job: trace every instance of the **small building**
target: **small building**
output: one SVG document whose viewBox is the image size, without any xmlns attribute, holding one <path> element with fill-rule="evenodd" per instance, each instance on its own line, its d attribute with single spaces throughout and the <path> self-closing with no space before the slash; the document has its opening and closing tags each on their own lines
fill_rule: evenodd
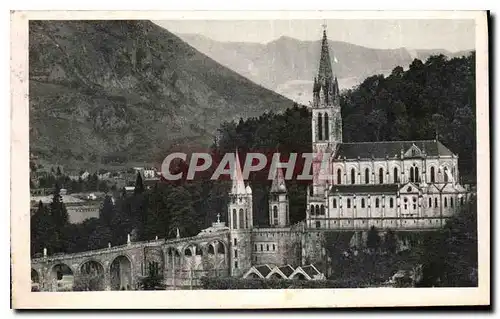
<svg viewBox="0 0 500 319">
<path fill-rule="evenodd" d="M 256 279 L 258 278 L 263 279 L 274 279 L 297 280 L 324 280 L 325 276 L 312 264 L 298 267 L 294 269 L 291 265 L 277 266 L 273 267 L 267 264 L 261 265 L 253 266 L 244 274 L 242 278 L 247 279 L 253 278 Z"/>
</svg>

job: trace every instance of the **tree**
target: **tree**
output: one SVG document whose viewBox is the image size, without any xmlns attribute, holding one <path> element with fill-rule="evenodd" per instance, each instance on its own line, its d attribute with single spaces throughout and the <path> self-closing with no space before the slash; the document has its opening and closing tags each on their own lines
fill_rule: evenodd
<svg viewBox="0 0 500 319">
<path fill-rule="evenodd" d="M 112 233 L 110 227 L 106 225 L 98 224 L 97 226 L 88 237 L 88 249 L 91 250 L 106 248 L 108 245 L 108 243 L 112 242 L 113 238 L 112 237 Z"/>
<path fill-rule="evenodd" d="M 396 251 L 397 246 L 397 242 L 395 234 L 393 230 L 392 229 L 388 229 L 386 233 L 384 239 L 384 249 L 389 253 L 394 254 Z"/>
<path fill-rule="evenodd" d="M 141 172 L 137 172 L 137 175 L 135 185 L 134 193 L 137 194 L 142 194 L 144 191 L 144 186 L 142 177 L 140 173 Z"/>
<path fill-rule="evenodd" d="M 31 218 L 30 226 L 31 240 L 31 255 L 40 254 L 42 253 L 44 248 L 46 248 L 50 251 L 52 251 L 52 244 L 50 240 L 52 235 L 54 231 L 54 225 L 49 209 L 39 200 L 38 209 Z"/>
<path fill-rule="evenodd" d="M 462 210 L 450 219 L 442 230 L 432 234 L 428 234 L 419 248 L 420 262 L 422 266 L 422 278 L 418 285 L 422 287 L 474 287 L 478 285 L 477 279 L 478 259 L 477 224 L 477 212 L 474 200 L 469 205 L 465 205 Z"/>
<path fill-rule="evenodd" d="M 157 263 L 152 263 L 148 268 L 148 276 L 144 277 L 145 278 L 140 279 L 139 286 L 141 290 L 165 290 L 166 286 L 163 282 L 163 277 Z"/>
<path fill-rule="evenodd" d="M 50 211 L 54 225 L 59 230 L 68 224 L 69 217 L 65 206 L 62 200 L 62 196 L 60 194 L 60 186 L 56 183 L 54 187 L 53 199 L 50 205 Z"/>
<path fill-rule="evenodd" d="M 57 167 L 56 176 L 61 176 L 62 174 L 60 166 Z"/>
<path fill-rule="evenodd" d="M 100 211 L 100 215 L 99 217 L 105 225 L 110 225 L 111 221 L 113 218 L 115 213 L 114 210 L 115 208 L 111 196 L 107 195 L 104 199 L 103 204 Z"/>
<path fill-rule="evenodd" d="M 366 244 L 368 248 L 372 251 L 374 251 L 379 248 L 380 244 L 380 238 L 378 232 L 378 230 L 374 227 L 376 226 L 371 226 L 371 227 L 368 232 L 367 236 L 367 240 Z"/>
<path fill-rule="evenodd" d="M 96 272 L 89 273 L 91 274 L 82 273 L 75 278 L 73 286 L 73 291 L 100 291 L 104 290 L 103 279 L 103 275 Z"/>
</svg>

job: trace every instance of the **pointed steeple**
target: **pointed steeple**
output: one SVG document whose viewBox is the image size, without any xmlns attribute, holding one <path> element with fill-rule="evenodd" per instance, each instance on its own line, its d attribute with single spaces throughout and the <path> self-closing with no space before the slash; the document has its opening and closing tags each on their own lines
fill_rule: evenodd
<svg viewBox="0 0 500 319">
<path fill-rule="evenodd" d="M 272 183 L 271 188 L 271 193 L 281 193 L 286 192 L 286 186 L 285 182 L 282 168 L 276 168 L 276 170 L 274 174 Z"/>
<path fill-rule="evenodd" d="M 336 76 L 335 75 L 334 82 L 334 95 L 337 96 L 340 94 L 338 83 L 338 80 Z"/>
<path fill-rule="evenodd" d="M 328 45 L 328 41 L 326 33 L 326 28 L 323 32 L 323 35 L 321 47 L 321 53 L 319 65 L 318 76 L 318 81 L 321 85 L 325 85 L 329 80 L 333 79 L 333 75 L 332 68 L 329 51 Z"/>
<path fill-rule="evenodd" d="M 234 194 L 246 194 L 244 181 L 242 172 L 239 159 L 238 151 L 236 148 L 235 155 L 235 161 L 234 170 L 231 176 L 232 178 L 232 184 L 231 193 Z"/>
</svg>

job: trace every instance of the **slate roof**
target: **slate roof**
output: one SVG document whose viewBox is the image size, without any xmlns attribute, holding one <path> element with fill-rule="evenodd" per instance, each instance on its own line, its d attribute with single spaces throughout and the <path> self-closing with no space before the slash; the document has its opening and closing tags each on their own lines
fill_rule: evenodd
<svg viewBox="0 0 500 319">
<path fill-rule="evenodd" d="M 421 151 L 425 152 L 427 156 L 450 156 L 454 154 L 438 140 L 423 140 L 421 141 L 395 141 L 373 142 L 366 142 L 344 143 L 339 144 L 335 157 L 335 159 L 342 159 L 345 157 L 346 159 L 369 158 L 385 159 L 386 157 L 393 158 L 401 158 L 401 150 L 405 152 L 410 149 L 414 143 Z"/>
<path fill-rule="evenodd" d="M 271 272 L 271 268 L 266 264 L 265 265 L 255 266 L 255 269 L 263 275 L 263 277 L 265 277 Z"/>
<path fill-rule="evenodd" d="M 286 265 L 286 266 L 279 267 L 279 270 L 287 277 L 289 277 L 294 271 L 294 270 L 290 265 Z"/>
<path fill-rule="evenodd" d="M 302 266 L 303 271 L 308 274 L 309 277 L 314 278 L 312 277 L 319 274 L 319 271 L 312 265 Z"/>
<path fill-rule="evenodd" d="M 330 190 L 330 194 L 343 193 L 394 193 L 398 191 L 400 186 L 399 184 L 368 184 L 364 185 L 356 184 L 351 185 L 333 185 Z"/>
</svg>

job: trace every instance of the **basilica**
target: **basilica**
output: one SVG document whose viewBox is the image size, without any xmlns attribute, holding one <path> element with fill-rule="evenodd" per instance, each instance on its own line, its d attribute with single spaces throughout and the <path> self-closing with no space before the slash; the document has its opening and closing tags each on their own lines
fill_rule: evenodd
<svg viewBox="0 0 500 319">
<path fill-rule="evenodd" d="M 228 212 L 231 275 L 243 275 L 245 270 L 254 269 L 258 265 L 282 266 L 286 265 L 303 266 L 321 259 L 321 233 L 332 231 L 348 234 L 350 243 L 357 246 L 363 245 L 368 230 L 373 227 L 380 231 L 391 229 L 397 233 L 403 231 L 422 231 L 440 228 L 467 200 L 468 192 L 459 182 L 458 157 L 438 140 L 430 140 L 344 143 L 342 135 L 342 119 L 338 81 L 332 70 L 326 31 L 323 31 L 318 73 L 313 86 L 312 121 L 313 181 L 307 192 L 306 219 L 302 222 L 294 225 L 290 224 L 286 182 L 280 167 L 275 171 L 269 198 L 269 227 L 253 227 L 252 189 L 243 179 L 239 160 L 237 156 Z"/>
</svg>

